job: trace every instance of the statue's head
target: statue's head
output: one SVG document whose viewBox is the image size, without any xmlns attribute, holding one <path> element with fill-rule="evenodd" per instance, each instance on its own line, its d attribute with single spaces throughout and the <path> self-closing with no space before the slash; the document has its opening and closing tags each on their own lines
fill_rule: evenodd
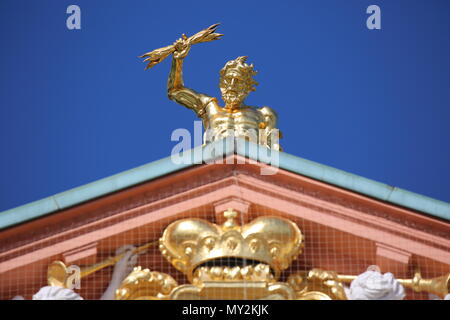
<svg viewBox="0 0 450 320">
<path fill-rule="evenodd" d="M 255 85 L 259 84 L 252 78 L 257 73 L 254 69 L 253 64 L 249 65 L 244 61 L 248 60 L 246 56 L 242 56 L 226 63 L 220 72 L 220 82 L 219 86 L 221 91 L 224 102 L 229 106 L 239 106 L 245 99 L 249 93 L 256 90 Z"/>
</svg>

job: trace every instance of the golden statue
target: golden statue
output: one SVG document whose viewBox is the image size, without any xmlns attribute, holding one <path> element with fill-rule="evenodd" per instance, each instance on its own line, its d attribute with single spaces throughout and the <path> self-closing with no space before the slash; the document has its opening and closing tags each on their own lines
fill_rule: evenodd
<svg viewBox="0 0 450 320">
<path fill-rule="evenodd" d="M 191 37 L 184 35 L 172 45 L 152 51 L 140 56 L 149 62 L 146 69 L 150 68 L 162 61 L 169 55 L 173 55 L 172 64 L 168 81 L 168 95 L 170 99 L 194 111 L 198 117 L 202 119 L 205 130 L 204 143 L 232 136 L 246 139 L 276 150 L 281 150 L 279 143 L 280 133 L 276 127 L 277 123 L 277 116 L 274 110 L 266 106 L 261 108 L 245 105 L 244 101 L 250 92 L 255 91 L 255 87 L 258 83 L 253 78 L 257 73 L 252 65 L 246 63 L 247 57 L 242 56 L 226 63 L 220 73 L 220 80 L 219 85 L 225 106 L 221 107 L 217 99 L 185 87 L 182 75 L 183 62 L 190 50 L 192 44 L 211 41 L 219 39 L 222 35 L 214 32 L 219 24 L 215 24 Z"/>
</svg>

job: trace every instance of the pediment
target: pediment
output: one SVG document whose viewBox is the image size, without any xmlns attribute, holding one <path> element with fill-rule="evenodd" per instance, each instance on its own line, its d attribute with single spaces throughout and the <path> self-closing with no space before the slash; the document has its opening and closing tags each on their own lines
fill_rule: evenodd
<svg viewBox="0 0 450 320">
<path fill-rule="evenodd" d="M 113 254 L 118 247 L 127 244 L 142 244 L 159 239 L 166 227 L 172 222 L 182 218 L 200 218 L 219 224 L 224 222 L 222 212 L 231 206 L 240 213 L 241 223 L 246 223 L 258 217 L 269 215 L 283 217 L 296 223 L 305 236 L 305 247 L 302 254 L 283 274 L 284 279 L 292 271 L 319 268 L 350 274 L 360 274 L 370 265 L 376 264 L 400 277 L 409 277 L 414 268 L 419 268 L 424 276 L 433 277 L 449 271 L 450 251 L 450 236 L 448 223 L 415 211 L 401 207 L 281 169 L 274 175 L 260 175 L 261 168 L 267 165 L 246 159 L 238 155 L 229 156 L 231 164 L 206 164 L 194 166 L 70 208 L 65 209 L 3 231 L 0 235 L 2 246 L 0 257 L 0 282 L 5 291 L 11 284 L 22 286 L 32 293 L 45 284 L 46 267 L 49 263 L 56 260 L 62 260 L 68 263 L 87 264 L 97 262 Z M 139 264 L 147 268 L 169 273 L 181 284 L 187 280 L 166 261 L 156 247 L 140 257 Z M 86 287 L 93 283 L 100 293 L 107 284 L 109 270 L 104 269 L 101 277 L 89 277 L 85 279 Z M 98 293 L 82 288 L 81 292 L 88 298 Z M 30 270 L 39 275 L 29 279 Z"/>
</svg>

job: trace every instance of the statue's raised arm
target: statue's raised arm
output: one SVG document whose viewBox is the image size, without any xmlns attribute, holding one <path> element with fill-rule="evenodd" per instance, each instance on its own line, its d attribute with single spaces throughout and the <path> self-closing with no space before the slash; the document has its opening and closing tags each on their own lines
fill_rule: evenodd
<svg viewBox="0 0 450 320">
<path fill-rule="evenodd" d="M 190 45 L 186 39 L 181 38 L 174 43 L 176 50 L 173 55 L 172 64 L 169 76 L 167 89 L 169 99 L 173 100 L 178 103 L 190 109 L 194 110 L 198 117 L 202 118 L 205 113 L 205 107 L 213 98 L 195 91 L 189 88 L 185 87 L 182 75 L 182 70 L 184 59 L 187 55 L 190 49 Z"/>
<path fill-rule="evenodd" d="M 147 69 L 152 67 L 162 61 L 171 54 L 173 54 L 172 65 L 168 81 L 168 97 L 180 104 L 190 109 L 194 110 L 199 117 L 203 116 L 205 112 L 204 108 L 213 98 L 203 94 L 198 93 L 191 89 L 184 86 L 184 82 L 182 76 L 182 68 L 184 59 L 188 54 L 192 44 L 211 41 L 219 39 L 222 35 L 214 32 L 219 24 L 215 24 L 207 28 L 188 38 L 184 33 L 181 38 L 176 41 L 172 45 L 152 51 L 141 56 L 143 58 L 147 58 L 143 61 L 148 61 Z"/>
</svg>

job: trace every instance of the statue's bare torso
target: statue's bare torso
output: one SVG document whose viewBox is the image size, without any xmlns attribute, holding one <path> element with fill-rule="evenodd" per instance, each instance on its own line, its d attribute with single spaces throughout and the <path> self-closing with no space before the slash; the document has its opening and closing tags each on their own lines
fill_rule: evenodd
<svg viewBox="0 0 450 320">
<path fill-rule="evenodd" d="M 206 104 L 204 108 L 204 113 L 201 117 L 203 121 L 204 128 L 209 132 L 209 141 L 215 140 L 226 137 L 232 134 L 236 137 L 246 138 L 250 140 L 257 139 L 259 129 L 263 129 L 268 126 L 266 114 L 274 113 L 269 107 L 257 108 L 249 106 L 242 106 L 237 109 L 228 109 L 220 106 L 215 98 L 211 98 Z"/>
</svg>

